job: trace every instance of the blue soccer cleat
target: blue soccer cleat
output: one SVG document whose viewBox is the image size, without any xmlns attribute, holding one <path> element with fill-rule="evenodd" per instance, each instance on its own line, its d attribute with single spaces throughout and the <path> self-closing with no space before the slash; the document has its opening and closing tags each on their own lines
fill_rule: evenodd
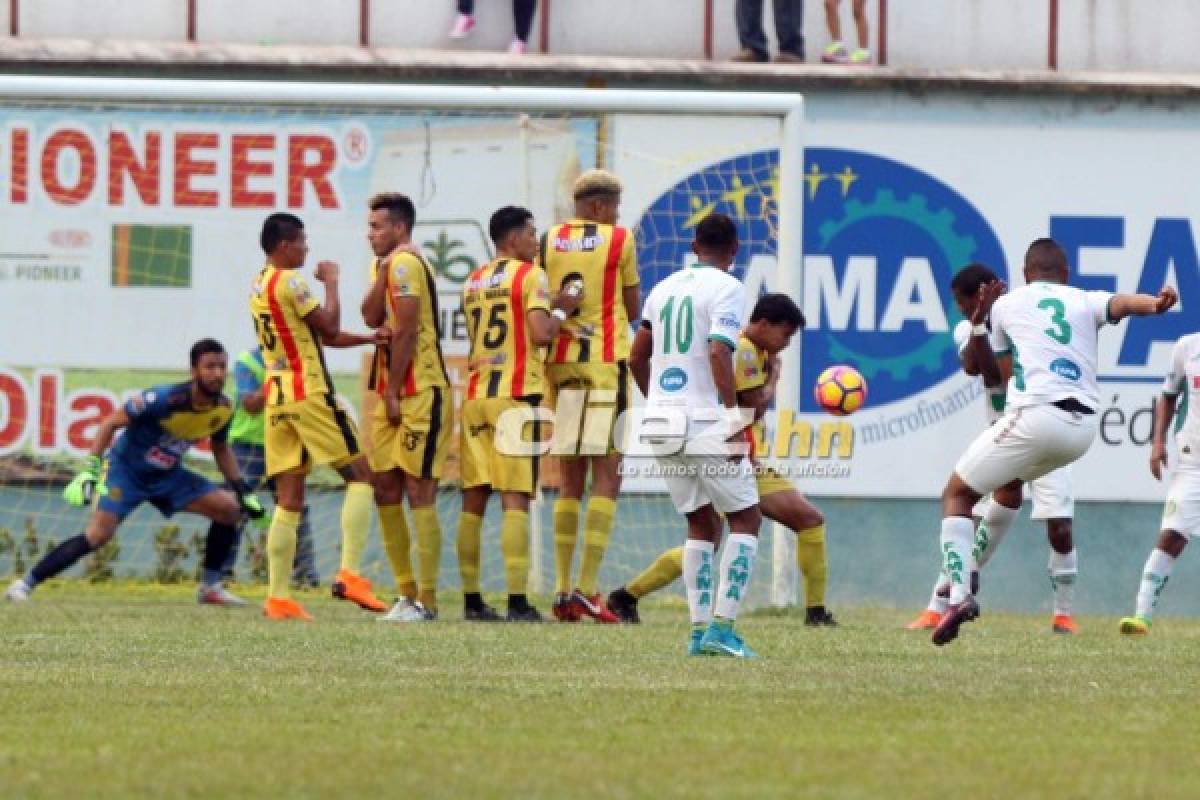
<svg viewBox="0 0 1200 800">
<path fill-rule="evenodd" d="M 701 648 L 704 654 L 739 658 L 756 658 L 756 653 L 746 645 L 740 636 L 735 632 L 731 623 L 722 623 L 713 621 L 705 631 L 701 640 Z"/>
<path fill-rule="evenodd" d="M 696 656 L 705 656 L 710 654 L 703 650 L 703 639 L 705 632 L 705 628 L 693 627 L 689 636 L 689 640 L 686 653 L 689 657 Z"/>
</svg>

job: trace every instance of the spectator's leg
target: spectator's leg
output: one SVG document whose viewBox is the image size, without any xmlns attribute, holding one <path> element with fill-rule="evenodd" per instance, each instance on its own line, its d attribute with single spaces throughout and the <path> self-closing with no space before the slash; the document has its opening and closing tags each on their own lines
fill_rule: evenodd
<svg viewBox="0 0 1200 800">
<path fill-rule="evenodd" d="M 537 0 L 513 0 L 513 6 L 515 38 L 527 44 L 528 42 L 536 9 Z"/>
<path fill-rule="evenodd" d="M 735 9 L 739 40 L 743 51 L 749 51 L 760 61 L 766 61 L 768 57 L 768 50 L 766 37 L 762 24 L 763 0 L 737 0 Z"/>
<path fill-rule="evenodd" d="M 452 39 L 462 39 L 467 37 L 471 32 L 475 26 L 475 20 L 473 15 L 474 9 L 474 0 L 457 0 L 457 14 L 448 35 Z"/>
<path fill-rule="evenodd" d="M 803 0 L 774 0 L 774 9 L 776 32 L 781 54 L 789 54 L 803 60 L 805 55 L 805 46 L 803 32 Z"/>
<path fill-rule="evenodd" d="M 869 49 L 869 29 L 866 8 L 866 0 L 854 0 L 853 11 L 857 31 L 858 45 L 860 49 L 865 50 Z"/>
</svg>

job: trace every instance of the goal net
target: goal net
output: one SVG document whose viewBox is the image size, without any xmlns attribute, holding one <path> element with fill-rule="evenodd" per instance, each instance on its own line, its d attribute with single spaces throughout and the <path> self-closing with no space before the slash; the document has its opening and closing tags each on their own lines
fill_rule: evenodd
<svg viewBox="0 0 1200 800">
<path fill-rule="evenodd" d="M 366 202 L 376 191 L 403 191 L 418 207 L 414 238 L 437 274 L 443 347 L 455 382 L 465 372 L 466 330 L 459 297 L 465 276 L 493 255 L 486 222 L 496 207 L 513 204 L 529 207 L 541 229 L 573 216 L 570 187 L 580 171 L 597 165 L 615 172 L 625 185 L 620 219 L 635 235 L 644 295 L 661 277 L 689 262 L 692 228 L 707 212 L 722 211 L 737 220 L 744 248 L 736 266 L 751 302 L 765 287 L 794 293 L 798 282 L 801 199 L 800 100 L 791 95 L 131 80 L 119 79 L 0 78 L 0 201 L 6 208 L 0 219 L 0 339 L 6 343 L 0 363 L 0 575 L 24 571 L 54 543 L 83 529 L 88 511 L 66 506 L 60 491 L 89 448 L 101 420 L 138 389 L 185 381 L 189 346 L 203 336 L 221 340 L 233 359 L 255 345 L 246 305 L 250 282 L 264 261 L 256 239 L 264 215 L 282 209 L 302 216 L 309 234 L 310 265 L 327 258 L 342 264 L 343 327 L 364 330 L 356 308 L 367 287 Z M 183 513 L 169 520 L 145 506 L 125 521 L 114 544 L 72 575 L 187 580 L 197 571 L 207 521 Z M 600 585 L 607 589 L 626 582 L 666 548 L 682 543 L 685 528 L 658 482 L 632 479 L 623 490 Z M 310 510 L 317 572 L 327 581 L 337 567 L 339 493 L 332 473 L 312 476 Z M 533 521 L 534 590 L 549 591 L 553 580 L 552 512 L 557 469 L 547 462 Z M 751 602 L 786 601 L 792 593 L 786 548 L 791 542 L 767 529 L 754 579 Z M 451 591 L 459 585 L 454 545 L 461 500 L 453 456 L 437 503 L 443 535 L 440 587 Z M 340 396 L 360 417 L 364 411 L 363 350 L 328 351 Z M 503 589 L 497 499 L 484 520 L 484 591 Z M 259 580 L 265 573 L 261 535 L 248 527 L 236 569 L 239 581 Z M 386 587 L 391 576 L 374 532 L 366 573 Z M 798 352 L 786 353 L 781 397 L 798 397 Z M 216 476 L 204 447 L 193 450 L 188 466 Z"/>
</svg>

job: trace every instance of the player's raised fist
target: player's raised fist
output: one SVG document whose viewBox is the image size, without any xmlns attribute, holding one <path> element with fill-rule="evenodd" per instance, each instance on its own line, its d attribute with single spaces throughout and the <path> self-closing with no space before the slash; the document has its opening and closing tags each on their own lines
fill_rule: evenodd
<svg viewBox="0 0 1200 800">
<path fill-rule="evenodd" d="M 340 267 L 336 262 L 330 261 L 320 261 L 317 265 L 315 275 L 316 280 L 325 283 L 334 282 L 338 281 L 340 273 Z"/>
<path fill-rule="evenodd" d="M 1178 301 L 1178 292 L 1172 287 L 1165 287 L 1158 293 L 1155 313 L 1161 314 L 1173 307 Z"/>
<path fill-rule="evenodd" d="M 573 314 L 578 308 L 581 302 L 583 295 L 583 282 L 579 280 L 572 280 L 563 285 L 563 286 L 556 296 L 553 307 L 561 309 L 569 315 Z"/>
<path fill-rule="evenodd" d="M 389 344 L 392 336 L 392 330 L 384 325 L 372 331 L 373 344 L 381 346 Z"/>
</svg>

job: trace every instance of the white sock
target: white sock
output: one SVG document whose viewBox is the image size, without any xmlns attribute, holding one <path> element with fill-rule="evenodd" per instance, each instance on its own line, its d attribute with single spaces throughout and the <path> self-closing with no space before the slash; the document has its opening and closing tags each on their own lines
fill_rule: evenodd
<svg viewBox="0 0 1200 800">
<path fill-rule="evenodd" d="M 977 565 L 976 569 L 981 569 L 988 562 L 1011 527 L 1017 516 L 1019 509 L 1011 509 L 991 499 L 990 500 L 975 534 L 974 554 Z"/>
<path fill-rule="evenodd" d="M 1148 620 L 1152 618 L 1160 596 L 1168 580 L 1174 565 L 1176 558 L 1159 549 L 1155 548 L 1150 554 L 1145 564 L 1142 578 L 1136 598 L 1136 615 Z"/>
<path fill-rule="evenodd" d="M 720 567 L 720 577 L 715 611 L 718 618 L 727 621 L 735 620 L 742 601 L 745 596 L 752 572 L 758 545 L 757 536 L 741 533 L 731 533 L 724 547 Z"/>
<path fill-rule="evenodd" d="M 1053 592 L 1053 615 L 1060 615 L 1071 616 L 1073 606 L 1073 599 L 1078 570 L 1078 564 L 1077 551 L 1073 548 L 1068 554 L 1061 554 L 1051 549 L 1048 567 L 1049 574 Z"/>
<path fill-rule="evenodd" d="M 948 593 L 950 587 L 950 583 L 949 579 L 944 572 L 940 572 L 938 578 L 933 587 L 927 610 L 939 614 L 945 614 L 949 602 Z M 941 594 L 944 590 L 948 594 Z"/>
<path fill-rule="evenodd" d="M 943 519 L 940 539 L 943 556 L 943 568 L 951 581 L 951 591 L 950 604 L 956 605 L 962 602 L 970 595 L 970 574 L 974 566 L 972 551 L 974 535 L 974 523 L 969 517 L 952 516 Z"/>
<path fill-rule="evenodd" d="M 713 573 L 712 566 L 714 547 L 712 542 L 693 539 L 687 539 L 683 550 L 682 573 L 692 625 L 706 625 L 711 622 L 713 613 Z"/>
</svg>

